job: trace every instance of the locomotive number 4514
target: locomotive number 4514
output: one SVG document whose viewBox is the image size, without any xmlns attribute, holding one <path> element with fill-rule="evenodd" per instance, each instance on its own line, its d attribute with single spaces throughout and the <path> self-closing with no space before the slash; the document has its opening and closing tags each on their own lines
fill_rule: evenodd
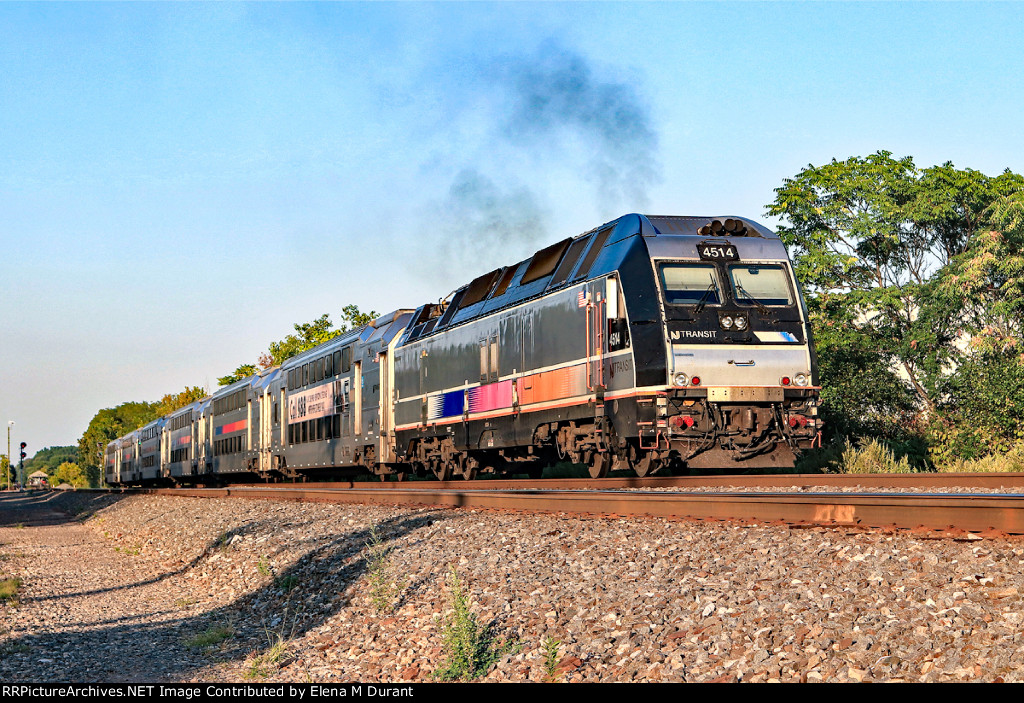
<svg viewBox="0 0 1024 703">
<path fill-rule="evenodd" d="M 712 245 L 702 244 L 697 247 L 700 259 L 705 260 L 725 260 L 734 261 L 739 259 L 738 253 L 735 247 L 730 245 Z"/>
</svg>

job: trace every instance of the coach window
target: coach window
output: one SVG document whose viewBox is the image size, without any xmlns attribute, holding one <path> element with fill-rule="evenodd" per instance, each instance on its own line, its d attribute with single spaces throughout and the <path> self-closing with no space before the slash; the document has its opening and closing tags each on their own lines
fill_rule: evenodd
<svg viewBox="0 0 1024 703">
<path fill-rule="evenodd" d="M 334 368 L 333 360 L 333 356 L 329 354 L 324 358 L 325 370 L 325 377 L 330 377 L 335 375 Z"/>
<path fill-rule="evenodd" d="M 352 348 L 350 346 L 343 349 L 341 353 L 341 363 L 342 373 L 347 373 L 351 370 L 352 356 Z"/>
</svg>

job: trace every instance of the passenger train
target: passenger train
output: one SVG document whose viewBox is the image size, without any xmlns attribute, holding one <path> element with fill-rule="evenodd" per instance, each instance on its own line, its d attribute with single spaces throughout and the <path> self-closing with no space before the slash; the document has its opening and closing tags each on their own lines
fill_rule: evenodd
<svg viewBox="0 0 1024 703">
<path fill-rule="evenodd" d="M 554 243 L 521 262 L 485 273 L 436 304 L 397 310 L 176 411 L 108 444 L 104 478 L 112 485 L 209 484 L 261 477 L 270 480 L 331 476 L 341 471 L 368 471 L 380 477 L 418 475 L 470 479 L 484 472 L 538 476 L 545 466 L 561 460 L 584 464 L 595 479 L 614 469 L 630 469 L 641 477 L 665 470 L 724 471 L 791 467 L 797 455 L 821 440 L 816 360 L 805 306 L 783 243 L 776 234 L 749 219 L 730 217 L 645 216 L 632 213 L 580 235 Z"/>
</svg>

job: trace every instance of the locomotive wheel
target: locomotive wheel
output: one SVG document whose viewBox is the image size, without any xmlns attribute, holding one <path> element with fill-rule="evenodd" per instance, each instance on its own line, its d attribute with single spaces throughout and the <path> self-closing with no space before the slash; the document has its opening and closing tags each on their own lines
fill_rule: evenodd
<svg viewBox="0 0 1024 703">
<path fill-rule="evenodd" d="M 451 461 L 441 461 L 435 460 L 431 465 L 431 469 L 438 481 L 447 481 L 451 479 L 454 472 L 455 464 Z"/>
<path fill-rule="evenodd" d="M 589 472 L 591 478 L 602 478 L 607 476 L 610 470 L 611 462 L 610 456 L 604 452 L 593 452 L 590 457 L 588 464 Z"/>
<path fill-rule="evenodd" d="M 645 454 L 643 457 L 634 462 L 633 466 L 634 470 L 638 477 L 644 477 L 652 475 L 660 469 L 662 465 L 662 460 L 655 458 L 650 454 Z"/>
<path fill-rule="evenodd" d="M 461 476 L 464 480 L 473 480 L 477 477 L 481 465 L 479 460 L 475 458 L 463 455 L 459 455 L 457 460 L 458 466 L 456 473 Z"/>
</svg>

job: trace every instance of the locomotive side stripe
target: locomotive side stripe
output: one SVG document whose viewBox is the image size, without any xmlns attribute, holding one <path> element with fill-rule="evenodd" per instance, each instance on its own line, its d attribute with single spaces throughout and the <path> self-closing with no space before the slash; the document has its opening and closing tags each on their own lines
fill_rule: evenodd
<svg viewBox="0 0 1024 703">
<path fill-rule="evenodd" d="M 519 372 L 500 377 L 498 382 L 515 380 L 522 389 L 522 379 L 532 377 L 545 372 L 569 368 L 575 366 L 580 366 L 585 370 L 586 357 L 582 357 L 570 361 L 530 370 L 529 374 Z M 486 384 L 467 384 L 454 389 L 450 388 L 423 394 L 401 396 L 398 404 L 411 402 L 427 398 L 429 404 L 436 397 L 457 392 L 461 393 L 468 389 L 479 387 Z M 603 357 L 593 356 L 589 358 L 592 363 L 602 359 L 606 361 L 617 357 L 630 355 L 632 350 L 630 348 L 603 355 Z"/>
</svg>

